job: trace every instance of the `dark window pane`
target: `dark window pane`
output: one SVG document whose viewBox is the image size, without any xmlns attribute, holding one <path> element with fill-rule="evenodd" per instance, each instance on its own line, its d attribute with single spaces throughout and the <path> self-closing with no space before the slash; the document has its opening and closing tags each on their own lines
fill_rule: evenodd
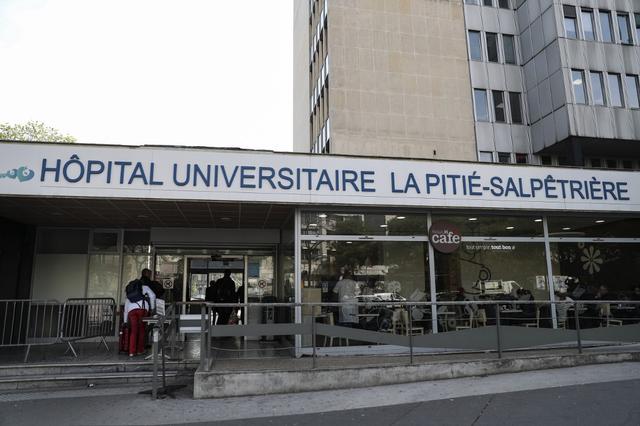
<svg viewBox="0 0 640 426">
<path fill-rule="evenodd" d="M 510 153 L 500 152 L 498 154 L 498 162 L 501 163 L 507 164 L 511 163 L 511 155 Z"/>
<path fill-rule="evenodd" d="M 70 254 L 86 254 L 88 250 L 89 230 L 63 229 L 43 229 L 39 232 L 38 241 L 38 253 L 51 253 Z"/>
<path fill-rule="evenodd" d="M 562 217 L 557 217 L 549 216 L 548 223 L 550 236 L 600 237 L 610 237 L 633 238 L 640 237 L 640 218 L 625 218 L 601 216 L 583 217 L 576 215 Z"/>
<path fill-rule="evenodd" d="M 521 153 L 517 153 L 515 154 L 516 158 L 516 163 L 519 164 L 527 164 L 528 162 L 528 155 L 526 154 Z"/>
<path fill-rule="evenodd" d="M 558 165 L 561 166 L 565 166 L 569 165 L 569 162 L 567 157 L 565 156 L 559 156 L 558 159 Z"/>
<path fill-rule="evenodd" d="M 486 162 L 490 163 L 493 162 L 493 157 L 492 152 L 482 151 L 480 151 L 479 154 L 479 161 L 482 162 Z"/>
<path fill-rule="evenodd" d="M 470 56 L 472 60 L 482 60 L 482 49 L 480 32 L 476 31 L 469 31 L 469 42 Z"/>
<path fill-rule="evenodd" d="M 488 61 L 493 62 L 499 62 L 498 49 L 498 41 L 497 34 L 493 33 L 486 33 L 487 55 Z"/>
<path fill-rule="evenodd" d="M 548 166 L 552 165 L 552 158 L 549 156 L 544 155 L 540 157 L 542 166 L 543 165 L 547 165 Z"/>
<path fill-rule="evenodd" d="M 623 160 L 622 163 L 622 168 L 625 169 L 632 169 L 633 167 L 633 161 L 631 160 Z"/>
<path fill-rule="evenodd" d="M 602 167 L 602 164 L 600 159 L 596 158 L 592 158 L 591 160 L 590 158 L 591 167 L 598 168 Z"/>
<path fill-rule="evenodd" d="M 613 159 L 607 159 L 606 162 L 606 166 L 607 168 L 611 168 L 613 169 L 617 168 L 617 160 Z"/>
<path fill-rule="evenodd" d="M 498 3 L 500 8 L 509 9 L 510 7 L 509 0 L 499 0 Z"/>
<path fill-rule="evenodd" d="M 504 97 L 503 92 L 499 91 L 492 91 L 492 95 L 494 108 L 495 120 L 497 122 L 505 122 L 505 110 Z"/>
<path fill-rule="evenodd" d="M 503 35 L 503 43 L 505 63 L 510 64 L 516 64 L 516 56 L 514 36 L 512 35 Z"/>
<path fill-rule="evenodd" d="M 483 0 L 483 5 L 488 6 L 493 6 L 493 0 Z"/>
<path fill-rule="evenodd" d="M 520 93 L 514 92 L 509 92 L 509 97 L 511 112 L 511 122 L 515 124 L 523 124 L 523 120 L 521 106 L 521 98 Z"/>
<path fill-rule="evenodd" d="M 577 21 L 576 10 L 574 6 L 563 5 L 564 16 L 564 20 L 565 34 L 567 38 L 571 38 L 573 39 L 577 38 Z"/>
</svg>

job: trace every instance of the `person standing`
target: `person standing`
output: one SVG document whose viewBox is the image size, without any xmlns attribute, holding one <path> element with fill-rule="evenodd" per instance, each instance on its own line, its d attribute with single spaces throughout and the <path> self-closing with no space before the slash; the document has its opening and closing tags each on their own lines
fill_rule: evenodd
<svg viewBox="0 0 640 426">
<path fill-rule="evenodd" d="M 225 270 L 222 278 L 218 279 L 214 285 L 217 290 L 217 298 L 219 303 L 237 303 L 237 299 L 235 283 L 231 277 L 231 270 Z M 220 307 L 218 310 L 218 325 L 227 325 L 233 308 L 231 307 Z"/>
<path fill-rule="evenodd" d="M 338 299 L 340 303 L 353 303 L 357 302 L 358 284 L 352 279 L 352 275 L 349 270 L 345 270 L 342 278 L 338 281 L 333 289 L 333 292 L 338 294 Z M 341 326 L 352 327 L 356 324 L 358 324 L 358 305 L 344 305 L 340 308 L 339 319 L 339 323 Z"/>
<path fill-rule="evenodd" d="M 144 346 L 145 326 L 142 319 L 149 315 L 150 311 L 155 308 L 156 296 L 149 286 L 145 284 L 143 278 L 150 279 L 151 270 L 143 269 L 141 278 L 131 281 L 126 287 L 126 300 L 124 317 L 129 326 L 129 356 L 139 355 L 144 353 Z"/>
<path fill-rule="evenodd" d="M 205 301 L 211 303 L 219 303 L 218 294 L 218 288 L 216 284 L 218 282 L 211 280 L 206 290 L 205 295 Z M 211 310 L 211 320 L 212 324 L 216 324 L 215 320 L 218 313 L 218 308 L 214 306 Z"/>
</svg>

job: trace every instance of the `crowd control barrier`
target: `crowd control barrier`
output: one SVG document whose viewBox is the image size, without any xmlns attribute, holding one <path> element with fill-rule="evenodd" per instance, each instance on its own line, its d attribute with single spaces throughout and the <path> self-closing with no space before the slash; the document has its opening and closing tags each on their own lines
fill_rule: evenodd
<svg viewBox="0 0 640 426">
<path fill-rule="evenodd" d="M 38 300 L 24 299 L 0 300 L 0 347 L 26 347 L 24 362 L 27 361 L 32 346 L 49 345 L 60 343 L 66 344 L 76 358 L 77 354 L 73 343 L 82 339 L 98 338 L 108 351 L 109 349 L 104 337 L 115 335 L 116 304 L 113 298 L 73 298 L 61 303 L 56 300 Z"/>
</svg>

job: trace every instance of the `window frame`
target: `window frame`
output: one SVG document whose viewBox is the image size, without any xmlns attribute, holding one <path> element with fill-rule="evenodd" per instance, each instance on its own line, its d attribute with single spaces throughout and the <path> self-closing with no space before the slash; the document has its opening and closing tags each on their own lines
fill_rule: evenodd
<svg viewBox="0 0 640 426">
<path fill-rule="evenodd" d="M 573 68 L 569 71 L 571 72 L 570 77 L 570 83 L 572 88 L 572 92 L 574 104 L 579 105 L 589 105 L 589 98 L 586 85 L 585 78 L 585 71 L 580 69 L 573 69 Z M 574 84 L 574 73 L 580 73 L 581 77 L 581 82 L 580 84 L 584 101 L 580 103 L 577 98 L 577 94 L 576 89 L 577 84 Z"/>
<path fill-rule="evenodd" d="M 628 12 L 621 12 L 615 11 L 616 20 L 616 24 L 618 35 L 618 41 L 623 45 L 633 45 L 634 43 L 633 34 L 632 36 L 630 17 Z M 622 32 L 621 23 L 621 18 L 626 25 L 626 29 L 628 40 L 624 41 Z"/>
<path fill-rule="evenodd" d="M 617 73 L 607 73 L 607 88 L 609 92 L 610 106 L 614 108 L 624 108 L 625 106 L 624 90 L 622 86 L 621 78 L 621 74 Z M 612 78 L 616 79 L 617 86 L 617 90 L 620 100 L 620 104 L 618 105 L 614 103 L 614 98 L 612 90 Z"/>
<path fill-rule="evenodd" d="M 518 65 L 519 61 L 518 62 L 518 57 L 516 45 L 516 39 L 515 35 L 509 34 L 501 34 L 502 40 L 503 53 L 504 63 L 510 65 Z M 511 44 L 513 56 L 513 62 L 509 62 L 507 59 L 507 48 L 506 50 L 507 43 L 505 43 L 505 38 L 511 40 Z"/>
<path fill-rule="evenodd" d="M 580 16 L 580 28 L 582 39 L 588 41 L 594 41 L 598 40 L 595 20 L 594 17 L 594 10 L 590 8 L 580 8 L 579 14 Z M 592 38 L 587 38 L 585 30 L 584 19 L 586 15 L 590 15 L 589 21 L 591 25 L 592 34 Z"/>
<path fill-rule="evenodd" d="M 604 73 L 600 71 L 593 71 L 589 70 L 589 83 L 591 86 L 591 99 L 592 105 L 599 106 L 607 106 L 607 97 L 606 90 L 604 82 Z M 593 77 L 598 76 L 600 84 L 599 83 L 600 92 L 602 96 L 602 103 L 596 103 L 596 98 L 595 94 Z"/>
<path fill-rule="evenodd" d="M 507 123 L 507 114 L 506 103 L 504 93 L 506 92 L 499 90 L 491 90 L 491 101 L 493 109 L 494 123 Z M 496 95 L 500 95 L 502 105 L 501 109 L 501 113 L 497 112 L 499 111 L 498 105 L 496 103 Z M 501 114 L 501 119 L 499 119 L 499 114 Z"/>
<path fill-rule="evenodd" d="M 477 30 L 467 30 L 467 36 L 469 48 L 469 59 L 473 61 L 484 61 L 484 56 L 483 41 L 482 32 Z M 471 39 L 471 34 L 477 34 L 477 40 L 479 44 L 479 58 L 474 58 L 473 53 Z"/>
<path fill-rule="evenodd" d="M 607 43 L 615 43 L 616 38 L 615 37 L 615 31 L 613 25 L 612 19 L 612 15 L 611 11 L 604 9 L 598 9 L 598 24 L 600 27 L 600 41 Z M 603 17 L 606 15 L 608 26 L 608 30 L 606 33 L 602 24 L 603 22 Z M 605 34 L 609 34 L 608 35 L 610 39 L 608 40 L 605 39 Z"/>
<path fill-rule="evenodd" d="M 524 113 L 522 98 L 522 94 L 519 92 L 514 92 L 508 91 L 509 105 L 509 116 L 511 124 L 523 125 L 525 124 Z M 519 116 L 520 120 L 518 121 L 514 120 L 514 110 L 513 106 L 514 102 L 512 102 L 514 96 L 517 97 L 518 105 Z"/>
<path fill-rule="evenodd" d="M 564 36 L 569 39 L 578 39 L 579 32 L 577 15 L 576 6 L 563 4 L 562 6 L 563 16 L 563 20 Z M 567 24 L 568 21 L 571 21 L 573 24 L 573 31 L 574 37 L 570 36 Z"/>
<path fill-rule="evenodd" d="M 626 92 L 627 107 L 631 109 L 640 109 L 640 85 L 639 76 L 635 74 L 625 74 L 624 77 L 625 82 L 624 83 L 624 88 Z M 631 79 L 634 83 L 633 91 L 635 95 L 634 98 L 635 100 L 634 105 L 631 105 L 629 94 L 632 91 L 628 84 Z"/>
<path fill-rule="evenodd" d="M 486 58 L 487 62 L 496 63 L 500 63 L 500 49 L 499 34 L 491 32 L 485 32 Z M 491 59 L 490 52 L 490 48 L 489 37 L 495 37 L 495 61 Z"/>
<path fill-rule="evenodd" d="M 473 88 L 474 112 L 476 122 L 491 122 L 491 115 L 490 111 L 488 93 L 487 95 L 488 90 L 479 88 Z M 478 108 L 478 100 L 476 95 L 483 92 L 484 96 L 484 106 L 486 110 L 486 120 L 479 119 Z"/>
</svg>

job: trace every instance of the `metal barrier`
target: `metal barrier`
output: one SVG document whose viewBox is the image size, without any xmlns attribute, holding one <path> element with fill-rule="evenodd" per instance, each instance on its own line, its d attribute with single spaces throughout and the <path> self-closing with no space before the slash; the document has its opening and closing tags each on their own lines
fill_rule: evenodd
<svg viewBox="0 0 640 426">
<path fill-rule="evenodd" d="M 224 304 L 200 303 L 200 368 L 206 372 L 212 367 L 212 338 L 252 336 L 299 336 L 298 355 L 310 355 L 315 369 L 318 351 L 333 347 L 335 339 L 341 348 L 362 345 L 389 345 L 407 349 L 411 365 L 414 361 L 415 350 L 442 349 L 471 352 L 495 352 L 500 359 L 506 350 L 533 350 L 554 347 L 574 347 L 581 353 L 585 345 L 640 342 L 640 301 L 545 301 L 484 300 L 478 301 L 407 302 L 401 301 L 346 303 L 268 303 Z M 296 309 L 301 316 L 303 322 L 295 323 L 232 325 L 213 325 L 211 319 L 216 308 L 248 308 L 257 307 L 287 307 Z M 340 310 L 353 313 L 359 321 L 338 324 L 335 313 Z M 433 329 L 432 311 L 436 310 L 437 328 Z M 319 345 L 319 337 L 323 337 L 323 346 Z"/>
<path fill-rule="evenodd" d="M 24 299 L 0 300 L 0 347 L 26 347 L 24 362 L 26 362 L 32 346 L 66 343 L 76 358 L 77 353 L 72 343 L 79 340 L 94 338 L 100 338 L 100 342 L 109 350 L 104 337 L 115 335 L 115 323 L 116 307 L 115 300 L 110 298 L 86 298 L 84 299 L 69 299 L 63 304 L 56 300 L 36 300 Z"/>
</svg>

